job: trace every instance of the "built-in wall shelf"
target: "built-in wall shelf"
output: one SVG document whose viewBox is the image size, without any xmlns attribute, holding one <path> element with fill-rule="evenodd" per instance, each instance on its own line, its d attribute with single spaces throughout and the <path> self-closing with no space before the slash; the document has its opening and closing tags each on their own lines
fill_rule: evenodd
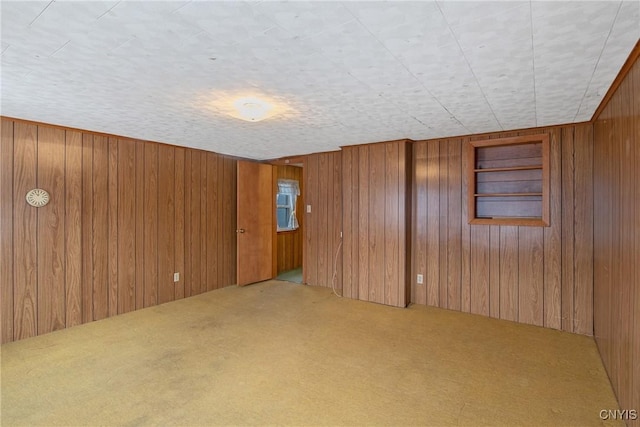
<svg viewBox="0 0 640 427">
<path fill-rule="evenodd" d="M 534 135 L 469 142 L 467 147 L 469 187 L 468 201 L 469 205 L 469 224 L 549 226 L 549 139 L 547 134 Z"/>
</svg>

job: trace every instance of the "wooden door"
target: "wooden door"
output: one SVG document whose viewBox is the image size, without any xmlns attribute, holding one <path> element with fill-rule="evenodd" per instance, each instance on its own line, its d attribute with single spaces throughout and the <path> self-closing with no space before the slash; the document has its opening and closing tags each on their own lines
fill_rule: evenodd
<svg viewBox="0 0 640 427">
<path fill-rule="evenodd" d="M 254 162 L 238 161 L 237 169 L 237 284 L 241 286 L 274 278 L 273 263 L 274 206 L 273 181 L 273 166 Z"/>
</svg>

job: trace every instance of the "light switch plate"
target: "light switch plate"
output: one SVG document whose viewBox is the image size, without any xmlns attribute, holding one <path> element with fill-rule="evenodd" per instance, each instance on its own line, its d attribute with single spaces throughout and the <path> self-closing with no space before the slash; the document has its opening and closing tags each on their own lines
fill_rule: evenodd
<svg viewBox="0 0 640 427">
<path fill-rule="evenodd" d="M 311 213 L 311 205 L 306 205 L 306 213 Z"/>
</svg>

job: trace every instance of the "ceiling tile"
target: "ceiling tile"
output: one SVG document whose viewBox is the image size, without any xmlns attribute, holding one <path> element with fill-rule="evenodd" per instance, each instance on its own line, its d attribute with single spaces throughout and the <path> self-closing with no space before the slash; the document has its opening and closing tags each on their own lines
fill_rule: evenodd
<svg viewBox="0 0 640 427">
<path fill-rule="evenodd" d="M 585 120 L 593 113 L 639 36 L 639 2 L 436 2 L 431 1 L 357 2 L 215 2 L 205 1 L 137 2 L 115 1 L 93 2 L 2 2 L 1 31 L 1 89 L 3 115 L 193 147 L 250 158 L 267 158 L 337 149 L 341 146 L 401 138 L 426 139 Z M 279 115 L 259 123 L 242 122 L 227 113 L 233 98 L 249 94 L 267 98 L 279 106 Z"/>
</svg>

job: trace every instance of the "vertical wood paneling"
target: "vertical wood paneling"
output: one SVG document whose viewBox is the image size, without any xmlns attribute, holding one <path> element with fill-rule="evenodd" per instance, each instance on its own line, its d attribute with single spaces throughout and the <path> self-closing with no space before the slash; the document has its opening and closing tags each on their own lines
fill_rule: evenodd
<svg viewBox="0 0 640 427">
<path fill-rule="evenodd" d="M 406 140 L 343 148 L 344 161 L 340 179 L 334 178 L 334 182 L 342 181 L 343 194 L 342 223 L 349 223 L 344 229 L 345 249 L 342 262 L 351 273 L 343 275 L 348 284 L 343 284 L 345 295 L 363 300 L 403 307 L 407 305 L 407 298 L 411 293 L 411 262 L 407 258 L 411 245 L 410 224 L 406 224 L 411 212 L 407 208 L 407 201 L 411 201 L 410 173 L 412 169 L 412 147 Z M 336 218 L 340 215 L 338 210 Z"/>
<path fill-rule="evenodd" d="M 158 267 L 157 284 L 157 295 L 159 304 L 174 300 L 174 284 L 173 280 L 175 249 L 175 201 L 175 172 L 174 147 L 166 145 L 158 145 L 158 175 L 157 234 L 158 252 L 157 263 Z"/>
<path fill-rule="evenodd" d="M 16 122 L 14 126 L 14 164 L 13 169 L 14 195 L 14 243 L 14 339 L 22 339 L 37 335 L 37 285 L 38 273 L 36 236 L 37 232 L 37 210 L 29 206 L 24 200 L 26 193 L 36 187 L 37 153 L 37 142 L 38 126 Z"/>
<path fill-rule="evenodd" d="M 448 158 L 447 173 L 448 177 L 447 202 L 447 308 L 455 310 L 461 310 L 461 226 L 462 222 L 461 209 L 462 198 L 461 165 L 462 146 L 460 140 L 450 140 L 447 145 L 448 151 Z"/>
<path fill-rule="evenodd" d="M 117 262 L 117 252 L 114 246 L 117 242 L 115 225 L 116 213 L 115 202 L 111 204 L 111 199 L 115 199 L 117 195 L 111 181 L 117 174 L 117 163 L 111 165 L 116 170 L 110 169 L 109 145 L 108 138 L 100 136 L 93 136 L 94 147 L 93 160 L 93 227 L 92 251 L 93 261 L 93 320 L 99 320 L 109 316 L 109 296 L 113 287 L 111 283 L 117 284 L 117 278 L 111 272 L 111 265 Z"/>
<path fill-rule="evenodd" d="M 555 329 L 561 329 L 562 325 L 561 313 L 562 259 L 562 210 L 561 173 L 562 169 L 561 130 L 556 128 L 550 131 L 549 145 L 550 155 L 550 193 L 549 197 L 550 211 L 550 226 L 544 228 L 544 326 Z M 590 166 L 585 173 L 590 173 Z"/>
<path fill-rule="evenodd" d="M 330 184 L 328 181 L 330 167 L 328 154 L 318 154 L 318 178 L 317 183 L 318 187 L 318 199 L 313 207 L 312 215 L 317 224 L 317 229 L 318 249 L 316 254 L 317 284 L 325 287 L 329 285 L 329 277 L 327 277 L 328 265 L 329 263 L 327 250 L 329 246 L 328 235 L 328 214 L 329 210 L 328 203 L 328 188 Z"/>
<path fill-rule="evenodd" d="M 439 246 L 440 212 L 439 204 L 440 204 L 439 190 L 440 186 L 439 153 L 439 145 L 437 141 L 429 141 L 427 144 L 427 171 L 428 180 L 426 184 L 427 202 L 427 234 L 426 257 L 427 263 L 425 279 L 428 305 L 439 306 L 440 302 L 439 291 L 440 291 L 439 278 L 440 253 Z"/>
<path fill-rule="evenodd" d="M 185 149 L 177 146 L 175 149 L 175 240 L 175 266 L 174 271 L 180 274 L 180 281 L 174 284 L 174 299 L 180 299 L 185 297 L 185 283 L 186 279 L 185 264 L 185 175 Z"/>
<path fill-rule="evenodd" d="M 36 187 L 37 151 L 37 127 L 17 122 L 14 126 L 14 157 L 13 174 L 14 189 L 13 193 L 14 223 L 13 243 L 14 251 L 13 267 L 15 284 L 14 289 L 14 339 L 19 339 L 35 336 L 37 332 L 37 254 L 36 236 L 37 224 L 37 211 L 26 204 L 23 196 L 31 189 Z"/>
<path fill-rule="evenodd" d="M 224 231 L 225 230 L 224 217 L 223 213 L 226 194 L 225 187 L 229 183 L 225 183 L 225 179 L 224 158 L 218 158 L 218 177 L 217 182 L 218 192 L 217 219 L 217 258 L 220 264 L 217 274 L 217 286 L 221 287 L 225 286 L 224 278 L 225 276 L 225 258 L 224 254 L 225 250 Z"/>
<path fill-rule="evenodd" d="M 575 166 L 573 157 L 574 137 L 574 127 L 568 127 L 562 129 L 562 185 L 561 189 L 562 193 L 562 268 L 562 329 L 566 331 L 572 331 L 574 323 L 574 257 L 574 182 L 573 182 Z"/>
<path fill-rule="evenodd" d="M 414 208 L 415 216 L 420 219 L 415 222 L 413 235 L 414 237 L 413 247 L 416 253 L 426 253 L 427 239 L 427 221 L 425 220 L 427 216 L 427 187 L 425 184 L 428 176 L 427 159 L 427 144 L 423 142 L 414 144 L 414 160 L 415 182 L 413 190 L 415 195 L 414 202 L 415 210 Z M 426 286 L 424 281 L 424 277 L 427 267 L 426 257 L 416 257 L 411 279 L 413 290 L 411 297 L 411 301 L 420 304 L 427 305 L 427 299 Z M 416 280 L 417 274 L 423 274 L 423 284 L 417 284 Z"/>
<path fill-rule="evenodd" d="M 136 158 L 134 141 L 119 139 L 118 144 L 118 203 L 117 228 L 118 242 L 117 246 L 118 256 L 117 272 L 118 282 L 117 298 L 118 302 L 118 314 L 135 310 L 135 264 L 131 261 L 135 259 L 135 187 L 130 184 L 135 182 L 135 170 Z"/>
<path fill-rule="evenodd" d="M 118 306 L 119 298 L 118 294 L 119 286 L 119 275 L 118 268 L 119 264 L 118 253 L 119 246 L 118 242 L 120 235 L 118 227 L 119 220 L 118 209 L 119 196 L 118 192 L 119 180 L 119 157 L 118 153 L 119 147 L 117 138 L 110 137 L 108 140 L 108 238 L 108 258 L 109 262 L 108 275 L 108 316 L 113 316 L 118 314 Z"/>
<path fill-rule="evenodd" d="M 500 226 L 493 226 L 489 226 L 489 317 L 500 318 Z"/>
<path fill-rule="evenodd" d="M 497 133 L 486 135 L 415 142 L 415 155 L 424 146 L 425 164 L 423 173 L 417 158 L 413 178 L 415 186 L 412 226 L 416 229 L 412 257 L 415 274 L 424 272 L 426 284 L 422 303 L 442 307 L 587 334 L 591 333 L 588 325 L 579 326 L 573 316 L 579 311 L 574 303 L 580 299 L 584 312 L 581 317 L 589 320 L 591 315 L 590 302 L 589 231 L 592 221 L 586 208 L 593 203 L 592 183 L 589 179 L 592 169 L 591 126 L 587 124 Z M 467 200 L 460 195 L 468 192 L 468 174 L 460 172 L 468 170 L 467 156 L 458 156 L 457 142 L 461 143 L 461 152 L 469 140 L 508 137 L 546 133 L 550 136 L 550 227 L 489 226 L 485 230 L 479 225 L 469 225 L 467 219 Z M 413 302 L 420 302 L 419 286 L 415 285 Z M 581 284 L 574 286 L 574 277 L 579 275 Z"/>
<path fill-rule="evenodd" d="M 411 287 L 413 262 L 411 256 L 413 248 L 412 244 L 413 226 L 412 199 L 410 196 L 413 192 L 413 141 L 407 140 L 398 143 L 399 147 L 398 166 L 398 186 L 399 198 L 398 202 L 399 216 L 398 239 L 399 237 L 398 278 L 399 283 L 398 290 L 399 294 L 398 307 L 406 307 L 411 301 Z"/>
<path fill-rule="evenodd" d="M 37 275 L 38 287 L 38 334 L 54 331 L 65 327 L 65 273 L 64 269 L 65 233 L 64 224 L 65 174 L 64 170 L 65 156 L 65 131 L 57 128 L 38 128 L 37 185 L 48 191 L 52 202 L 46 206 L 38 209 L 37 218 L 37 254 L 38 271 Z"/>
<path fill-rule="evenodd" d="M 500 239 L 500 317 L 507 320 L 518 321 L 519 282 L 518 243 L 518 227 L 514 226 L 501 226 Z"/>
<path fill-rule="evenodd" d="M 157 304 L 158 279 L 158 144 L 152 143 L 144 143 L 144 174 L 146 178 L 144 182 L 143 210 L 144 212 L 143 230 L 144 242 L 144 306 L 149 307 Z"/>
<path fill-rule="evenodd" d="M 136 236 L 135 240 L 136 260 L 135 276 L 136 280 L 135 290 L 136 310 L 145 307 L 145 293 L 144 289 L 145 285 L 145 260 L 144 256 L 145 252 L 145 224 L 146 220 L 145 215 L 145 206 L 148 202 L 145 196 L 146 174 L 145 173 L 145 151 L 147 144 L 141 143 L 136 144 L 136 166 L 135 171 L 136 175 L 135 188 L 136 198 L 135 202 L 136 220 Z"/>
<path fill-rule="evenodd" d="M 589 265 L 589 260 L 585 253 L 589 250 L 590 230 L 576 226 L 575 270 L 576 286 L 574 321 L 577 328 L 586 329 L 590 326 L 582 311 L 593 296 L 595 338 L 606 369 L 622 409 L 636 409 L 640 403 L 640 368 L 638 362 L 640 355 L 640 267 L 638 260 L 640 256 L 640 192 L 638 184 L 638 172 L 640 165 L 640 64 L 637 59 L 597 118 L 593 129 L 594 147 L 575 147 L 575 164 L 594 162 L 593 193 L 576 203 L 576 222 L 581 216 L 585 222 L 593 219 L 593 295 L 579 292 L 584 282 L 588 283 L 591 277 L 585 270 Z M 576 173 L 575 180 L 577 193 L 588 177 Z M 587 207 L 592 196 L 594 205 L 593 218 L 589 216 Z M 630 420 L 628 426 L 640 426 L 640 420 Z M 585 128 L 575 131 L 589 134 L 590 129 Z"/>
<path fill-rule="evenodd" d="M 640 68 L 637 63 L 631 73 L 634 93 L 632 102 L 633 108 L 633 128 L 635 144 L 635 174 L 636 180 L 640 179 L 640 149 L 638 146 L 640 143 L 640 121 L 638 118 L 640 115 L 640 97 L 637 92 L 640 91 Z M 634 321 L 632 325 L 633 348 L 632 353 L 632 360 L 636 361 L 640 360 L 640 267 L 636 262 L 635 267 L 635 278 L 629 278 L 634 284 L 633 289 L 633 305 Z M 640 259 L 640 186 L 635 184 L 635 212 L 633 222 L 633 228 L 635 231 L 635 260 Z M 633 363 L 633 370 L 630 374 L 632 378 L 632 388 L 633 392 L 629 398 L 631 402 L 640 402 L 640 363 Z M 637 426 L 640 422 L 636 422 Z"/>
<path fill-rule="evenodd" d="M 620 361 L 617 376 L 618 387 L 620 396 L 632 396 L 632 382 L 630 374 L 633 370 L 632 348 L 633 340 L 629 339 L 632 335 L 633 317 L 633 288 L 624 282 L 632 281 L 639 258 L 634 258 L 634 235 L 621 227 L 619 244 L 620 248 L 620 264 L 619 273 L 620 277 L 619 310 L 614 334 L 620 344 L 619 357 Z M 619 224 L 629 224 L 634 222 L 634 204 L 632 188 L 638 183 L 635 179 L 635 169 L 634 142 L 632 115 L 633 107 L 631 95 L 632 91 L 632 79 L 628 78 L 619 86 L 620 94 L 620 132 L 621 136 L 620 153 L 621 168 L 619 169 L 620 189 L 630 189 L 631 191 L 620 191 L 619 214 Z M 580 301 L 576 298 L 575 311 L 575 320 L 577 324 L 584 321 L 580 312 L 581 306 Z M 632 402 L 626 398 L 627 402 L 633 406 Z M 576 259 L 578 255 L 576 247 Z M 576 151 L 576 162 L 578 156 Z M 576 186 L 578 180 L 576 176 Z"/>
<path fill-rule="evenodd" d="M 305 237 L 305 246 L 303 268 L 303 274 L 305 283 L 310 284 L 314 284 L 318 283 L 317 265 L 317 253 L 319 246 L 317 241 L 318 237 L 317 222 L 315 219 L 315 209 L 320 208 L 316 204 L 318 189 L 318 155 L 307 156 L 305 161 L 304 176 L 304 180 L 306 188 L 305 199 L 305 204 L 311 207 L 311 212 L 307 212 L 305 207 L 305 222 L 306 226 L 304 231 Z"/>
<path fill-rule="evenodd" d="M 83 323 L 82 316 L 82 213 L 82 200 L 83 196 L 82 187 L 82 167 L 83 159 L 82 132 L 66 131 L 65 176 L 65 212 L 64 217 L 65 227 L 65 276 L 66 292 L 65 313 L 66 317 L 65 326 L 70 327 Z"/>
<path fill-rule="evenodd" d="M 369 272 L 369 295 L 367 300 L 379 303 L 384 303 L 384 270 L 385 248 L 385 237 L 384 233 L 385 223 L 385 147 L 383 144 L 374 144 L 369 149 L 369 185 L 368 246 L 369 252 L 368 256 Z"/>
<path fill-rule="evenodd" d="M 219 288 L 218 275 L 218 218 L 219 194 L 217 182 L 218 176 L 218 156 L 213 153 L 206 153 L 207 167 L 207 187 L 209 214 L 206 219 L 207 235 L 207 258 L 206 266 L 207 268 L 206 275 L 207 291 Z"/>
<path fill-rule="evenodd" d="M 400 246 L 402 243 L 399 237 L 400 219 L 400 194 L 399 185 L 400 181 L 399 172 L 399 144 L 386 144 L 382 146 L 385 150 L 385 189 L 384 193 L 385 197 L 384 204 L 384 236 L 383 240 L 384 256 L 383 266 L 384 270 L 384 297 L 383 302 L 388 305 L 399 306 L 400 296 L 397 284 L 402 282 L 400 275 L 401 269 L 399 264 L 400 256 Z"/>
<path fill-rule="evenodd" d="M 358 235 L 359 207 L 354 198 L 358 196 L 359 172 L 358 168 L 359 150 L 357 147 L 346 147 L 342 153 L 342 174 L 343 178 L 342 193 L 343 197 L 341 203 L 343 207 L 343 246 L 342 250 L 343 254 L 343 295 L 350 298 L 359 299 L 358 277 L 359 241 Z"/>
<path fill-rule="evenodd" d="M 332 284 L 336 289 L 341 291 L 343 288 L 342 274 L 343 265 L 341 253 L 337 249 L 343 250 L 340 246 L 343 234 L 342 201 L 342 184 L 343 180 L 342 173 L 342 154 L 339 152 L 335 152 L 331 154 L 332 156 L 333 169 L 331 178 L 332 180 L 332 197 L 329 201 L 329 206 L 331 206 L 331 215 L 333 218 L 331 232 L 330 262 L 330 280 L 336 280 Z"/>
<path fill-rule="evenodd" d="M 343 200 L 342 179 L 343 158 L 340 152 L 330 152 L 305 156 L 303 172 L 303 197 L 305 205 L 311 205 L 311 212 L 304 214 L 303 222 L 304 246 L 302 251 L 304 258 L 303 274 L 305 282 L 310 285 L 326 287 L 335 287 L 337 293 L 343 288 L 342 266 L 343 262 L 342 254 L 338 254 L 337 263 L 335 257 L 341 242 L 340 233 L 342 229 L 342 204 Z M 303 205 L 299 208 L 306 212 Z"/>
<path fill-rule="evenodd" d="M 461 205 L 461 223 L 462 221 L 461 231 L 461 311 L 466 312 L 470 312 L 471 296 L 471 227 L 467 220 L 469 208 L 463 195 Z M 467 193 L 469 174 L 464 172 L 468 170 L 468 156 L 461 154 L 462 173 L 461 177 L 462 189 L 462 194 Z M 463 148 L 466 144 L 468 139 L 462 139 Z"/>
<path fill-rule="evenodd" d="M 519 322 L 543 326 L 543 303 L 544 299 L 543 290 L 543 283 L 540 279 L 540 274 L 543 270 L 543 230 L 538 227 L 520 227 L 519 232 L 519 264 L 518 268 L 519 274 L 518 278 L 519 284 Z"/>
<path fill-rule="evenodd" d="M 0 288 L 0 308 L 2 313 L 0 317 L 2 333 L 0 339 L 0 343 L 11 342 L 14 337 L 14 291 L 13 287 L 14 279 L 14 244 L 13 235 L 14 231 L 13 214 L 14 207 L 13 192 L 14 126 L 14 122 L 3 118 L 1 122 L 0 157 L 0 204 L 2 208 L 0 212 L 0 283 L 4 284 Z"/>
<path fill-rule="evenodd" d="M 187 234 L 186 242 L 187 254 L 186 258 L 187 262 L 187 275 L 188 279 L 185 289 L 185 296 L 196 295 L 200 293 L 201 256 L 200 243 L 200 232 L 201 208 L 200 203 L 201 169 L 200 154 L 200 150 L 187 150 L 185 169 L 187 174 L 188 189 L 186 193 L 186 210 L 185 214 Z"/>
<path fill-rule="evenodd" d="M 609 267 L 611 271 L 609 278 L 609 288 L 612 296 L 609 302 L 609 306 L 612 313 L 609 324 L 609 335 L 610 339 L 609 352 L 609 359 L 611 366 L 610 378 L 614 389 L 620 390 L 620 376 L 623 359 L 622 355 L 625 344 L 622 340 L 620 324 L 622 320 L 621 314 L 623 303 L 621 296 L 623 289 L 621 273 L 621 236 L 624 230 L 619 225 L 622 219 L 620 213 L 622 202 L 621 198 L 624 192 L 621 183 L 621 171 L 623 163 L 621 156 L 621 150 L 624 138 L 621 124 L 622 118 L 621 95 L 611 98 L 612 110 L 612 139 L 617 142 L 611 146 L 609 161 L 609 182 L 613 184 L 610 191 L 608 203 L 609 207 L 608 218 L 609 230 L 608 243 L 610 248 L 608 252 L 610 256 Z"/>
<path fill-rule="evenodd" d="M 594 203 L 594 271 L 594 334 L 604 366 L 610 371 L 610 361 L 608 356 L 609 330 L 609 303 L 611 296 L 608 281 L 609 274 L 607 241 L 608 225 L 598 224 L 607 218 L 608 207 L 607 196 L 610 184 L 607 179 L 607 169 L 605 165 L 610 156 L 605 155 L 608 148 L 607 138 L 609 109 L 605 109 L 594 124 L 594 158 L 600 159 L 598 163 L 594 161 L 593 179 L 594 183 L 594 198 L 599 198 L 599 203 Z"/>
<path fill-rule="evenodd" d="M 93 214 L 94 210 L 93 197 L 93 136 L 89 134 L 82 134 L 82 212 L 81 216 L 82 250 L 81 254 L 82 258 L 82 323 L 86 323 L 93 320 L 93 284 L 94 280 L 93 247 Z"/>
<path fill-rule="evenodd" d="M 342 191 L 343 200 L 342 200 L 344 220 L 343 227 L 344 234 L 342 250 L 343 254 L 343 296 L 350 298 L 358 298 L 353 292 L 353 278 L 352 267 L 356 265 L 352 258 L 353 250 L 353 229 L 352 225 L 353 209 L 353 203 L 348 203 L 351 199 L 353 192 L 353 172 L 355 168 L 352 167 L 354 149 L 344 149 L 342 153 L 342 169 L 344 176 L 344 183 Z"/>
<path fill-rule="evenodd" d="M 201 258 L 200 281 L 200 293 L 205 292 L 209 286 L 207 283 L 207 250 L 208 242 L 207 225 L 209 203 L 208 199 L 209 191 L 208 193 L 207 168 L 207 152 L 202 152 L 200 157 L 201 169 L 200 201 L 200 222 L 201 226 L 200 241 Z"/>
<path fill-rule="evenodd" d="M 575 282 L 574 297 L 574 331 L 583 334 L 593 334 L 593 207 L 594 203 L 592 181 L 593 177 L 591 172 L 593 164 L 593 129 L 591 125 L 576 126 L 576 140 L 581 142 L 574 146 L 575 175 L 574 182 L 576 195 L 574 205 L 574 234 L 575 238 L 574 255 L 574 278 Z M 633 176 L 629 178 L 631 182 L 636 182 Z M 633 172 L 633 165 L 628 169 Z M 629 152 L 629 159 L 633 158 Z M 629 260 L 631 265 L 635 261 Z M 628 186 L 633 187 L 632 183 Z"/>
<path fill-rule="evenodd" d="M 448 184 L 449 177 L 448 173 L 449 159 L 448 141 L 442 139 L 439 143 L 439 216 L 438 247 L 439 251 L 438 274 L 438 280 L 439 288 L 438 293 L 439 307 L 447 307 L 448 264 L 448 247 L 449 243 L 448 236 Z"/>
<path fill-rule="evenodd" d="M 194 294 L 235 282 L 236 160 L 213 153 L 90 133 L 54 126 L 2 119 L 0 172 L 2 237 L 0 246 L 2 343 L 37 335 L 184 297 L 184 283 L 188 283 Z M 24 199 L 26 193 L 33 188 L 43 188 L 51 194 L 51 202 L 38 210 L 29 206 Z M 185 236 L 189 245 L 188 260 L 195 268 L 185 270 Z M 189 227 L 185 228 L 185 194 L 188 198 Z M 334 183 L 341 180 L 338 169 L 329 175 Z M 180 272 L 180 281 L 174 284 L 173 272 Z M 189 153 L 189 167 L 185 169 L 185 152 Z M 339 229 L 340 223 L 334 212 L 333 224 Z M 189 271 L 198 276 L 188 282 Z"/>
<path fill-rule="evenodd" d="M 480 314 L 487 316 L 489 315 L 489 251 L 490 226 L 486 226 L 478 225 L 471 228 L 471 269 L 473 273 L 471 277 L 471 282 L 470 303 L 471 313 Z"/>
<path fill-rule="evenodd" d="M 325 249 L 321 252 L 325 252 L 325 264 L 324 273 L 326 286 L 329 287 L 333 286 L 332 282 L 333 264 L 333 250 L 335 247 L 335 227 L 339 225 L 335 223 L 335 219 L 333 213 L 333 202 L 334 204 L 333 196 L 334 190 L 333 186 L 334 166 L 333 157 L 332 153 L 326 153 L 326 165 L 324 178 L 324 182 L 326 182 L 326 193 L 325 197 L 326 203 L 322 203 L 323 211 L 326 206 L 326 220 L 320 219 L 321 224 L 326 224 L 326 242 Z"/>
<path fill-rule="evenodd" d="M 224 254 L 223 265 L 225 270 L 223 286 L 228 286 L 236 283 L 236 224 L 236 212 L 237 206 L 236 199 L 237 177 L 237 162 L 229 158 L 224 157 L 224 166 L 225 182 L 224 193 L 224 208 L 223 213 L 224 217 L 223 221 L 224 225 Z"/>
<path fill-rule="evenodd" d="M 359 179 L 358 183 L 359 191 L 357 196 L 359 208 L 358 233 L 358 275 L 359 279 L 358 286 L 358 295 L 360 300 L 368 300 L 370 284 L 369 281 L 369 267 L 370 263 L 369 256 L 369 206 L 370 160 L 370 148 L 366 146 L 359 146 L 358 161 Z"/>
<path fill-rule="evenodd" d="M 352 225 L 351 230 L 352 252 L 351 259 L 353 264 L 352 268 L 351 282 L 352 292 L 353 298 L 360 298 L 359 289 L 359 284 L 360 280 L 359 271 L 360 246 L 359 237 L 360 230 L 359 226 L 360 220 L 360 208 L 359 203 L 355 203 L 355 197 L 359 194 L 360 188 L 360 171 L 358 167 L 360 160 L 360 151 L 357 147 L 352 150 L 352 162 L 350 167 L 353 168 L 352 173 L 352 179 L 353 185 L 350 198 L 348 200 L 353 201 L 351 211 Z"/>
</svg>

